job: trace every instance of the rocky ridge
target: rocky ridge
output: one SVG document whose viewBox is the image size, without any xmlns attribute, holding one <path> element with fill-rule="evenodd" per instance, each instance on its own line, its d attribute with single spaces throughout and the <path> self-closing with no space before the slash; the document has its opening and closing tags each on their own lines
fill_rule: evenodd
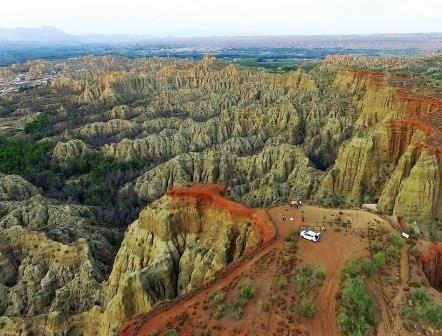
<svg viewBox="0 0 442 336">
<path fill-rule="evenodd" d="M 112 271 L 107 281 L 101 283 L 97 282 L 93 260 L 85 240 L 81 239 L 69 245 L 64 245 L 50 240 L 43 234 L 34 232 L 20 226 L 14 226 L 3 232 L 2 237 L 8 241 L 8 250 L 0 254 L 5 275 L 2 291 L 12 293 L 9 302 L 1 301 L 1 307 L 8 306 L 0 322 L 7 335 L 14 335 L 19 331 L 24 334 L 51 335 L 69 334 L 81 331 L 83 335 L 108 335 L 115 334 L 123 321 L 149 310 L 155 303 L 180 296 L 200 286 L 212 278 L 217 271 L 251 253 L 261 244 L 273 236 L 273 227 L 267 222 L 264 215 L 223 198 L 225 190 L 221 185 L 176 188 L 142 211 L 138 219 L 129 226 L 114 263 Z M 23 260 L 18 273 L 12 260 L 7 258 L 7 252 L 19 249 L 23 254 L 32 253 Z M 25 283 L 29 286 L 42 286 L 35 294 L 21 303 L 17 299 Z M 28 309 L 27 318 L 19 317 L 25 303 Z M 46 303 L 53 296 L 52 304 L 45 309 L 40 308 L 42 303 Z M 40 264 L 44 258 L 49 261 L 44 268 Z M 60 281 L 67 281 L 64 286 L 60 286 Z"/>
</svg>

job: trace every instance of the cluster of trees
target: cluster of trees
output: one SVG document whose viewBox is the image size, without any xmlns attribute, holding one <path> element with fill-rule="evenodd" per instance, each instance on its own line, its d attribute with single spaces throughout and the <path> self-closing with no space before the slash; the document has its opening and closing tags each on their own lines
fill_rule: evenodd
<svg viewBox="0 0 442 336">
<path fill-rule="evenodd" d="M 106 157 L 98 153 L 80 159 L 70 160 L 58 166 L 60 170 L 60 177 L 62 178 L 63 184 L 61 189 L 48 191 L 58 198 L 66 199 L 70 201 L 96 207 L 97 216 L 99 220 L 112 225 L 121 226 L 125 225 L 134 219 L 138 214 L 141 204 L 139 198 L 129 192 L 122 194 L 119 193 L 120 188 L 126 183 L 130 181 L 147 169 L 151 168 L 151 162 L 144 159 L 140 159 L 126 162 Z"/>
<path fill-rule="evenodd" d="M 32 135 L 41 133 L 50 123 L 50 120 L 48 116 L 44 114 L 42 114 L 33 120 L 25 124 L 24 130 L 26 134 L 32 134 Z"/>
<path fill-rule="evenodd" d="M 120 196 L 119 191 L 122 185 L 139 175 L 142 171 L 151 167 L 151 163 L 146 160 L 140 160 L 125 162 L 106 157 L 99 153 L 82 158 L 69 160 L 60 164 L 52 160 L 53 143 L 42 141 L 38 142 L 25 138 L 16 138 L 0 141 L 0 172 L 6 174 L 14 174 L 22 176 L 41 189 L 43 193 L 50 197 L 71 202 L 92 206 L 96 208 L 98 219 L 110 225 L 124 225 L 134 219 L 138 213 L 141 201 L 134 195 L 127 193 Z"/>
<path fill-rule="evenodd" d="M 14 138 L 10 139 L 0 140 L 0 172 L 6 174 L 15 174 L 20 175 L 27 179 L 31 179 L 50 165 L 50 160 L 53 147 L 53 144 L 49 142 L 37 142 L 24 138 Z"/>
</svg>

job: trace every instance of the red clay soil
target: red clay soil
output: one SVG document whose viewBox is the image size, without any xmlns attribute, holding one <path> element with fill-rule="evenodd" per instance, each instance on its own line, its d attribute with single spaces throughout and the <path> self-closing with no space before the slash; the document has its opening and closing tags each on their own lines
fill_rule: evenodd
<svg viewBox="0 0 442 336">
<path fill-rule="evenodd" d="M 284 243 L 285 238 L 297 229 L 300 224 L 326 226 L 326 222 L 341 216 L 351 221 L 353 227 L 365 226 L 378 220 L 376 216 L 366 212 L 354 210 L 343 211 L 306 206 L 297 209 L 286 206 L 279 206 L 262 212 L 262 216 L 267 218 L 267 214 L 278 229 L 278 237 L 252 256 L 223 274 L 213 282 L 176 303 L 172 303 L 163 309 L 154 310 L 127 323 L 122 328 L 121 335 L 149 335 L 155 331 L 162 335 L 168 329 L 176 328 L 181 336 L 197 335 L 206 330 L 210 331 L 210 335 L 325 335 L 329 336 L 340 335 L 336 323 L 336 294 L 339 288 L 340 274 L 347 260 L 351 257 L 359 257 L 367 254 L 368 241 L 357 233 L 343 232 L 334 232 L 330 227 L 323 233 L 319 244 L 304 240 L 299 241 L 297 250 L 289 251 Z M 316 288 L 314 299 L 317 314 L 311 319 L 303 319 L 297 315 L 297 309 L 300 299 L 297 294 L 294 280 L 289 281 L 289 288 L 282 290 L 277 286 L 278 279 L 283 275 L 287 275 L 302 264 L 307 264 L 313 267 L 320 266 L 326 270 L 327 276 L 321 287 Z M 245 209 L 233 202 L 222 198 L 225 189 L 220 186 L 197 186 L 183 189 L 175 189 L 171 192 L 174 197 L 195 197 L 220 206 L 225 205 L 235 213 L 243 214 L 247 213 L 256 214 L 257 210 Z M 238 297 L 239 283 L 244 278 L 250 279 L 256 291 L 255 295 L 246 306 L 243 317 L 237 321 L 233 316 L 233 304 Z M 213 314 L 215 309 L 207 299 L 212 295 L 221 292 L 225 293 L 226 313 L 221 319 L 216 319 Z M 300 223 L 303 216 L 305 223 Z"/>
<path fill-rule="evenodd" d="M 425 253 L 420 259 L 420 263 L 423 271 L 430 285 L 435 289 L 440 292 L 442 291 L 442 243 L 433 242 Z"/>
<path fill-rule="evenodd" d="M 355 78 L 360 79 L 368 79 L 371 84 L 377 87 L 386 86 L 387 84 L 387 75 L 383 73 L 375 71 L 363 70 L 351 70 L 352 73 Z"/>
<path fill-rule="evenodd" d="M 401 119 L 394 121 L 392 127 L 409 128 L 422 130 L 426 136 L 426 143 L 430 150 L 435 150 L 440 154 L 442 151 L 442 99 L 436 92 L 434 97 L 430 96 L 425 96 L 418 93 L 410 92 L 406 89 L 396 88 L 394 93 L 395 97 L 395 103 L 401 111 Z M 351 70 L 353 77 L 359 79 L 367 79 L 371 85 L 379 88 L 388 86 L 388 75 L 382 72 L 362 70 Z M 407 76 L 403 76 L 402 80 L 406 80 Z"/>
<path fill-rule="evenodd" d="M 413 117 L 420 117 L 425 115 L 431 113 L 442 110 L 442 99 L 434 97 L 430 97 L 414 95 L 401 89 L 396 89 L 396 97 L 399 102 L 404 104 L 404 114 Z"/>
<path fill-rule="evenodd" d="M 184 201 L 196 201 L 201 205 L 203 205 L 218 208 L 228 211 L 233 217 L 249 218 L 253 220 L 254 224 L 259 228 L 263 242 L 267 242 L 273 238 L 275 234 L 275 227 L 269 222 L 265 213 L 262 209 L 254 209 L 248 208 L 225 197 L 226 187 L 220 184 L 192 184 L 194 185 L 182 186 L 174 186 L 168 193 L 169 196 L 179 198 Z"/>
</svg>

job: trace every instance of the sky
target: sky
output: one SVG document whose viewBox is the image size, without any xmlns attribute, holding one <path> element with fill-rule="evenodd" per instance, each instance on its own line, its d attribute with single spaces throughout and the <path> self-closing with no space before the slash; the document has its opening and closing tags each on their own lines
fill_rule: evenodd
<svg viewBox="0 0 442 336">
<path fill-rule="evenodd" d="M 353 34 L 442 32 L 442 0 L 306 0 L 302 1 L 292 0 L 156 0 L 2 0 L 0 15 L 0 27 L 33 27 L 45 25 L 56 27 L 70 34 L 139 34 L 160 37 L 220 36 L 285 35 Z"/>
</svg>

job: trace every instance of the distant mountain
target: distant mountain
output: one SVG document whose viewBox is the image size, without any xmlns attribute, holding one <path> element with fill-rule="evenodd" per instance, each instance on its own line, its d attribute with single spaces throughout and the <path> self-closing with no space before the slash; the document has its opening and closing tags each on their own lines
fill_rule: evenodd
<svg viewBox="0 0 442 336">
<path fill-rule="evenodd" d="M 48 26 L 40 26 L 42 27 L 28 28 L 21 27 L 13 28 L 0 28 L 0 41 L 23 42 L 27 41 L 38 42 L 45 42 L 64 41 L 70 39 L 71 37 L 70 35 L 54 27 Z"/>
</svg>

